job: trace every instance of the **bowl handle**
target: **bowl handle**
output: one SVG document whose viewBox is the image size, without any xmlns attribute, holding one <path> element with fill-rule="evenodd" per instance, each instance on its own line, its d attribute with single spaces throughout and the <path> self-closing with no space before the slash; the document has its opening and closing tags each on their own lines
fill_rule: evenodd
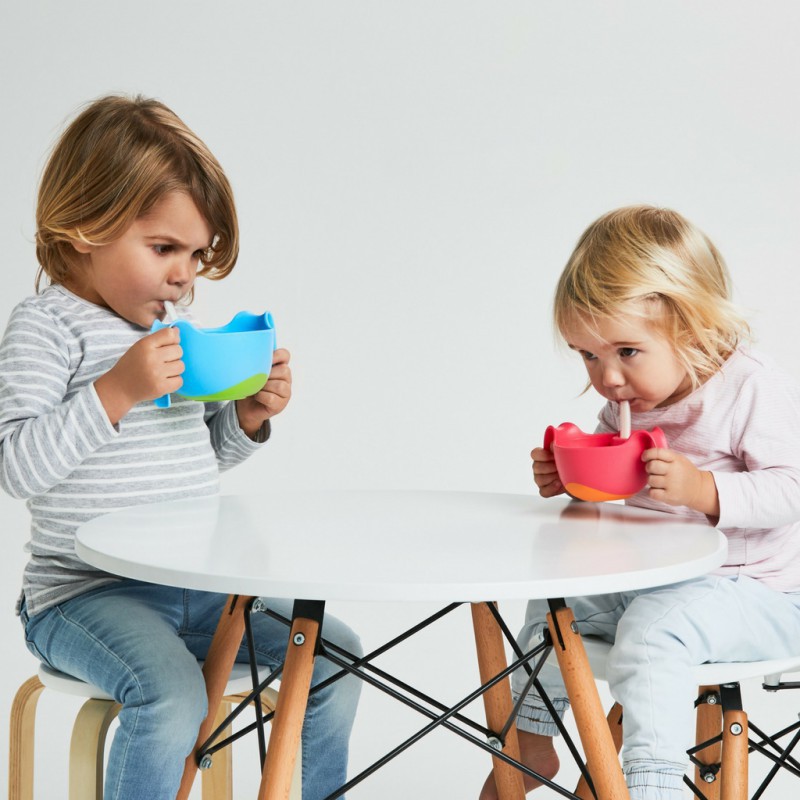
<svg viewBox="0 0 800 800">
<path fill-rule="evenodd" d="M 647 432 L 651 442 L 650 447 L 667 449 L 669 446 L 665 435 L 663 431 L 660 427 L 655 427 L 648 432 Z"/>
<path fill-rule="evenodd" d="M 154 405 L 160 408 L 170 408 L 171 403 L 169 394 L 154 399 Z M 173 326 L 175 322 L 168 322 L 166 323 L 156 319 L 151 326 L 150 332 L 153 333 L 163 328 Z"/>
<path fill-rule="evenodd" d="M 556 433 L 559 433 L 562 439 L 568 439 L 575 436 L 579 436 L 583 433 L 579 427 L 572 423 L 568 422 L 564 422 L 557 426 L 548 426 L 545 432 L 543 447 L 552 451 L 552 446 L 556 438 Z"/>
</svg>

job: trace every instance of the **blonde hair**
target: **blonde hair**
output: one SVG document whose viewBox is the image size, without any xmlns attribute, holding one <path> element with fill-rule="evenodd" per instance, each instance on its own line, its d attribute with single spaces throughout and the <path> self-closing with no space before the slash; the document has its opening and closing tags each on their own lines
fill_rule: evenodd
<svg viewBox="0 0 800 800">
<path fill-rule="evenodd" d="M 750 336 L 749 326 L 731 302 L 730 276 L 722 256 L 704 233 L 675 211 L 648 206 L 631 206 L 609 212 L 591 224 L 581 237 L 559 279 L 554 299 L 554 323 L 560 334 L 577 319 L 590 326 L 598 321 L 621 315 L 639 314 L 671 342 L 677 358 L 685 368 L 695 387 L 714 374 L 739 343 Z"/>
<path fill-rule="evenodd" d="M 87 105 L 64 131 L 53 149 L 40 181 L 36 218 L 37 292 L 43 273 L 51 283 L 62 284 L 80 264 L 72 240 L 99 246 L 117 240 L 135 220 L 147 214 L 165 194 L 174 190 L 188 193 L 214 233 L 214 241 L 203 257 L 198 275 L 221 280 L 234 268 L 238 254 L 238 223 L 231 186 L 221 166 L 203 142 L 163 103 L 139 96 L 108 95 Z"/>
</svg>

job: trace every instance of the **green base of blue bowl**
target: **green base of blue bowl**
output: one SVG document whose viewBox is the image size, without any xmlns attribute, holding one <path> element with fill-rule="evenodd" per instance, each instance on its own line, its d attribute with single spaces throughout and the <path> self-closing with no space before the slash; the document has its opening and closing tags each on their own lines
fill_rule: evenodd
<svg viewBox="0 0 800 800">
<path fill-rule="evenodd" d="M 192 400 L 204 402 L 210 402 L 242 399 L 254 395 L 263 388 L 268 379 L 268 375 L 263 373 L 258 373 L 233 386 L 215 393 L 206 395 L 192 395 L 184 394 L 179 391 L 178 394 Z"/>
</svg>

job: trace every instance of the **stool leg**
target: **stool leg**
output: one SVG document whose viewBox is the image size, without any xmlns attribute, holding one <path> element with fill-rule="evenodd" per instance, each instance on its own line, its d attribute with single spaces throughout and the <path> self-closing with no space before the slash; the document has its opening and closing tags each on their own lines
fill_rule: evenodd
<svg viewBox="0 0 800 800">
<path fill-rule="evenodd" d="M 622 746 L 623 732 L 623 711 L 622 706 L 618 703 L 614 703 L 606 718 L 607 722 L 617 754 L 619 754 Z M 594 800 L 594 797 L 585 778 L 582 775 L 575 789 L 575 794 L 582 800 Z"/>
<path fill-rule="evenodd" d="M 104 750 L 107 732 L 110 725 L 119 712 L 120 706 L 110 700 L 89 699 L 83 704 L 74 723 L 70 746 L 69 779 L 69 800 L 103 800 L 104 757 Z"/>
<path fill-rule="evenodd" d="M 627 800 L 629 795 L 610 732 L 604 718 L 598 692 L 580 636 L 574 623 L 574 616 L 571 609 L 555 603 L 550 606 L 554 610 L 546 616 L 553 640 L 553 644 L 586 757 L 587 768 L 593 780 L 598 800 Z"/>
<path fill-rule="evenodd" d="M 696 744 L 698 745 L 720 735 L 722 731 L 722 706 L 720 701 L 719 686 L 709 686 L 700 686 L 696 720 Z M 720 795 L 721 779 L 719 773 L 715 774 L 698 765 L 695 769 L 695 784 L 702 789 L 708 800 L 719 800 Z M 695 753 L 695 758 L 703 764 L 719 767 L 722 755 L 722 742 L 720 741 Z"/>
<path fill-rule="evenodd" d="M 471 607 L 480 678 L 482 683 L 488 682 L 507 667 L 506 659 L 501 630 L 486 603 L 473 603 Z M 487 724 L 490 731 L 499 732 L 503 729 L 512 713 L 513 704 L 507 678 L 484 693 L 483 698 Z M 523 775 L 519 770 L 503 761 L 493 757 L 493 774 L 499 800 L 510 798 L 524 798 Z M 502 752 L 517 761 L 521 757 L 516 726 L 512 724 L 505 737 Z"/>
<path fill-rule="evenodd" d="M 23 683 L 17 692 L 12 704 L 10 718 L 8 796 L 10 800 L 33 800 L 35 715 L 37 704 L 44 687 L 37 677 L 33 676 Z"/>
<path fill-rule="evenodd" d="M 721 800 L 746 800 L 748 788 L 748 730 L 747 715 L 742 709 L 739 684 L 724 684 L 719 687 L 722 701 L 722 718 L 723 728 L 721 782 Z"/>
</svg>

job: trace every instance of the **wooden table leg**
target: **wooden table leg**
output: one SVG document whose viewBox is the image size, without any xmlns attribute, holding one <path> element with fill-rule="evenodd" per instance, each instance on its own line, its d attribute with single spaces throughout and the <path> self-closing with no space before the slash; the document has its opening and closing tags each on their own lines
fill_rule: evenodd
<svg viewBox="0 0 800 800">
<path fill-rule="evenodd" d="M 699 686 L 701 702 L 697 705 L 696 722 L 696 744 L 700 744 L 720 735 L 722 731 L 722 708 L 718 686 Z M 719 800 L 720 795 L 721 777 L 718 773 L 712 781 L 706 782 L 703 776 L 702 768 L 698 765 L 695 769 L 695 782 L 702 790 L 708 800 Z M 722 756 L 722 740 L 695 753 L 695 757 L 702 765 L 720 765 Z M 706 702 L 708 697 L 714 699 L 713 703 Z"/>
<path fill-rule="evenodd" d="M 502 634 L 500 628 L 486 603 L 472 603 L 473 623 L 481 682 L 486 683 L 504 670 L 507 666 Z M 509 682 L 505 680 L 496 685 L 483 694 L 487 725 L 491 731 L 500 731 L 504 727 L 512 712 L 513 707 Z M 522 773 L 516 768 L 497 758 L 493 758 L 493 772 L 499 800 L 522 800 L 525 796 Z M 520 752 L 516 726 L 512 723 L 506 735 L 502 752 L 515 760 L 519 760 Z"/>
<path fill-rule="evenodd" d="M 206 740 L 212 732 L 217 709 L 224 695 L 233 665 L 244 635 L 245 623 L 244 615 L 252 598 L 232 595 L 228 599 L 225 609 L 220 618 L 205 661 L 203 670 L 207 689 L 209 713 L 200 728 L 195 748 L 186 761 L 182 781 L 175 800 L 187 800 L 198 768 L 196 757 L 197 750 Z"/>
<path fill-rule="evenodd" d="M 748 722 L 746 713 L 742 709 L 740 689 L 738 684 L 722 684 L 720 688 L 722 703 L 722 721 L 721 784 L 720 794 L 721 800 L 745 800 L 748 796 Z"/>
<path fill-rule="evenodd" d="M 292 625 L 281 681 L 259 793 L 258 800 L 289 800 L 293 773 L 299 745 L 313 671 L 315 651 L 324 609 L 324 601 L 295 601 Z"/>
<path fill-rule="evenodd" d="M 622 721 L 623 713 L 622 706 L 618 703 L 614 703 L 607 716 L 606 721 L 612 736 L 612 742 L 618 755 L 622 747 L 623 733 Z M 582 800 L 594 800 L 594 796 L 585 778 L 582 774 L 574 792 L 576 796 Z"/>
<path fill-rule="evenodd" d="M 570 609 L 562 605 L 546 616 L 552 636 L 553 644 L 586 758 L 587 768 L 593 780 L 598 800 L 628 800 L 629 795 L 619 761 L 581 638 L 574 623 L 574 615 Z"/>
<path fill-rule="evenodd" d="M 748 763 L 747 716 L 743 710 L 724 712 L 723 719 L 723 726 L 722 755 L 723 767 L 721 771 L 721 800 L 746 800 L 748 789 Z"/>
</svg>

